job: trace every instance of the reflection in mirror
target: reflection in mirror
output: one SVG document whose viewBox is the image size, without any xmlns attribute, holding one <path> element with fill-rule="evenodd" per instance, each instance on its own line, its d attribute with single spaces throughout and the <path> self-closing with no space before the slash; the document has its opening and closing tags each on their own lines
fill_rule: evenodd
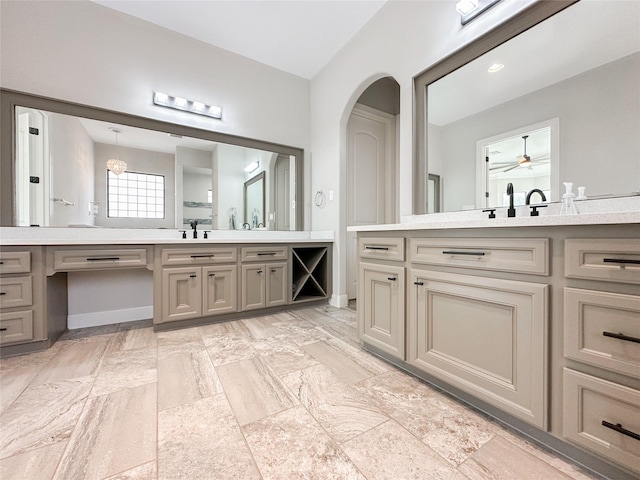
<svg viewBox="0 0 640 480">
<path fill-rule="evenodd" d="M 553 202 L 562 196 L 558 186 L 568 181 L 577 186 L 585 186 L 587 197 L 630 195 L 640 192 L 640 10 L 638 2 L 611 1 L 607 2 L 578 2 L 505 42 L 470 61 L 464 59 L 464 49 L 415 78 L 417 91 L 424 85 L 424 102 L 418 101 L 417 108 L 427 108 L 426 147 L 421 147 L 426 157 L 427 174 L 441 176 L 441 212 L 498 206 L 502 205 L 507 183 L 511 182 L 521 198 L 534 188 L 542 189 Z M 510 168 L 522 153 L 524 135 L 529 135 L 526 152 L 533 160 L 527 167 Z M 550 138 L 541 138 L 544 122 L 551 124 Z M 432 206 L 418 204 L 415 210 L 439 211 Z M 425 204 L 437 197 L 429 192 L 422 196 Z M 497 63 L 505 66 L 492 74 L 488 68 Z M 485 45 L 498 41 L 497 33 L 485 40 Z"/>
<path fill-rule="evenodd" d="M 244 214 L 245 222 L 242 226 L 250 229 L 265 228 L 264 219 L 265 205 L 264 170 L 244 183 L 244 206 L 245 210 Z"/>
<path fill-rule="evenodd" d="M 175 228 L 188 229 L 193 220 L 210 229 L 241 228 L 244 222 L 252 223 L 254 207 L 245 205 L 244 186 L 249 177 L 261 178 L 261 204 L 255 206 L 259 213 L 258 225 L 271 229 L 296 230 L 295 200 L 296 188 L 296 156 L 219 142 L 189 137 L 25 107 L 15 107 L 16 132 L 15 205 L 17 226 L 71 226 L 137 228 Z M 123 173 L 108 171 L 107 160 L 114 158 L 124 161 L 127 169 Z M 260 166 L 250 174 L 245 171 L 245 166 L 256 161 Z M 234 221 L 230 222 L 229 211 L 235 211 Z M 113 128 L 120 130 L 115 141 Z M 288 219 L 280 223 L 275 219 Z"/>
</svg>

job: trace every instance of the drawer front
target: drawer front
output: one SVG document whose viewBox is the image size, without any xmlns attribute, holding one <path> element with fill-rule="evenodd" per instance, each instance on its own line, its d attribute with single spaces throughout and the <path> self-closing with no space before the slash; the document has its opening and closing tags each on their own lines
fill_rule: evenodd
<svg viewBox="0 0 640 480">
<path fill-rule="evenodd" d="M 20 277 L 0 278 L 0 308 L 8 308 L 28 306 L 32 305 L 32 277 L 28 276 L 29 277 Z"/>
<path fill-rule="evenodd" d="M 122 268 L 144 267 L 148 264 L 147 255 L 147 250 L 143 248 L 130 249 L 80 250 L 55 250 L 53 258 L 53 267 L 55 271 L 88 270 L 99 269 Z"/>
<path fill-rule="evenodd" d="M 564 348 L 565 357 L 569 358 L 635 377 L 640 379 L 640 296 L 616 294 L 569 288 L 564 288 L 565 341 Z"/>
<path fill-rule="evenodd" d="M 14 252 L 0 251 L 0 274 L 11 273 L 29 273 L 31 270 L 31 252 Z"/>
<path fill-rule="evenodd" d="M 18 312 L 0 313 L 0 344 L 6 344 L 31 341 L 34 337 L 33 330 L 33 315 L 32 311 L 20 311 Z"/>
<path fill-rule="evenodd" d="M 567 277 L 572 278 L 589 279 L 625 283 L 640 284 L 640 240 L 636 239 L 566 239 L 565 244 L 565 268 Z"/>
<path fill-rule="evenodd" d="M 544 238 L 537 239 L 525 238 L 512 239 L 474 238 L 411 238 L 409 246 L 410 250 L 410 262 L 415 263 L 460 267 L 476 269 L 524 273 L 538 275 L 549 275 L 549 240 Z"/>
<path fill-rule="evenodd" d="M 379 259 L 398 261 L 405 261 L 404 238 L 360 238 L 358 244 L 358 250 L 360 258 Z"/>
<path fill-rule="evenodd" d="M 256 247 L 245 247 L 241 249 L 241 259 L 243 262 L 254 261 L 261 261 L 263 262 L 273 260 L 288 260 L 288 247 L 284 246 L 266 246 Z"/>
<path fill-rule="evenodd" d="M 564 368 L 564 383 L 563 408 L 564 412 L 563 435 L 569 440 L 623 465 L 636 472 L 640 472 L 640 442 L 637 438 L 640 434 L 640 391 Z"/>
<path fill-rule="evenodd" d="M 162 249 L 161 260 L 163 265 L 196 265 L 205 264 L 228 263 L 235 263 L 237 260 L 237 247 L 212 247 L 210 248 Z"/>
</svg>

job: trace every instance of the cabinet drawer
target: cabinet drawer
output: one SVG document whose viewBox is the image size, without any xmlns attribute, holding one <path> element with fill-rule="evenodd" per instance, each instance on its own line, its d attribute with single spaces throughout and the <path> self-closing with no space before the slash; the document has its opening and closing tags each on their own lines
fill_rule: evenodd
<svg viewBox="0 0 640 480">
<path fill-rule="evenodd" d="M 244 247 L 241 251 L 241 259 L 243 262 L 250 261 L 257 261 L 284 260 L 288 260 L 288 248 L 285 246 L 270 246 L 255 247 Z"/>
<path fill-rule="evenodd" d="M 29 273 L 31 269 L 31 252 L 14 252 L 0 251 L 0 274 L 11 273 Z"/>
<path fill-rule="evenodd" d="M 625 283 L 640 284 L 640 240 L 636 239 L 566 239 L 565 244 L 565 268 L 567 277 L 574 278 L 589 279 Z"/>
<path fill-rule="evenodd" d="M 381 259 L 396 261 L 405 261 L 404 238 L 359 238 L 358 249 L 360 258 Z"/>
<path fill-rule="evenodd" d="M 233 247 L 212 247 L 210 248 L 178 249 L 162 249 L 161 260 L 163 265 L 192 265 L 222 263 L 235 263 L 237 260 L 237 248 Z"/>
<path fill-rule="evenodd" d="M 564 288 L 565 338 L 564 352 L 566 357 L 632 376 L 640 379 L 640 296 L 625 295 L 568 288 Z"/>
<path fill-rule="evenodd" d="M 147 264 L 147 249 L 143 248 L 128 249 L 124 249 L 66 250 L 55 250 L 53 253 L 53 270 L 58 271 L 87 270 L 99 269 L 122 268 L 145 267 Z"/>
<path fill-rule="evenodd" d="M 568 440 L 587 448 L 627 467 L 636 472 L 640 472 L 640 440 L 637 439 L 640 434 L 640 391 L 571 370 L 565 368 L 563 377 L 564 383 L 563 408 L 564 412 L 563 434 Z"/>
<path fill-rule="evenodd" d="M 4 308 L 8 308 L 28 306 L 32 305 L 32 279 L 29 275 L 28 277 L 18 277 L 0 278 L 0 307 Z"/>
<path fill-rule="evenodd" d="M 4 345 L 5 344 L 23 342 L 33 340 L 33 316 L 32 311 L 27 311 L 12 312 L 4 313 L 0 313 L 0 344 Z"/>
<path fill-rule="evenodd" d="M 549 240 L 544 238 L 495 239 L 491 238 L 411 238 L 409 246 L 410 250 L 410 262 L 415 263 L 461 267 L 467 268 L 544 275 L 549 275 Z"/>
</svg>

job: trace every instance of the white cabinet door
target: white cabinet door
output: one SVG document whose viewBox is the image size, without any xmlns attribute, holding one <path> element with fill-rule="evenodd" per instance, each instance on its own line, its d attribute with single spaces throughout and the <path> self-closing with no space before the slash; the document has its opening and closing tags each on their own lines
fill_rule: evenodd
<svg viewBox="0 0 640 480">
<path fill-rule="evenodd" d="M 547 328 L 547 285 L 527 282 L 511 281 L 412 269 L 411 273 L 409 338 L 413 339 L 408 350 L 408 361 L 418 368 L 517 417 L 544 429 L 547 423 L 546 406 L 547 377 L 545 363 L 547 356 L 546 332 Z"/>
<path fill-rule="evenodd" d="M 199 267 L 185 267 L 183 268 L 165 268 L 162 273 L 163 277 L 162 284 L 163 296 L 162 300 L 163 320 L 168 321 L 183 320 L 202 316 L 202 269 Z"/>
<path fill-rule="evenodd" d="M 359 271 L 359 281 L 358 312 L 360 337 L 365 342 L 399 359 L 405 360 L 405 331 L 404 296 L 405 280 L 404 267 L 361 263 Z"/>
</svg>

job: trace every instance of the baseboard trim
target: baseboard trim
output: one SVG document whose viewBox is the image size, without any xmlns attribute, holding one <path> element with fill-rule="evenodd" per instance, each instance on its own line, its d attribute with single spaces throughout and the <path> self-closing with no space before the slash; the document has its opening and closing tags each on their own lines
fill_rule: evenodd
<svg viewBox="0 0 640 480">
<path fill-rule="evenodd" d="M 67 315 L 67 326 L 69 330 L 81 328 L 92 327 L 141 320 L 153 318 L 153 306 L 138 307 L 117 310 L 94 312 L 81 314 Z"/>
<path fill-rule="evenodd" d="M 329 304 L 334 307 L 341 308 L 346 308 L 348 304 L 348 296 L 346 295 L 341 295 L 333 294 L 330 299 Z"/>
</svg>

